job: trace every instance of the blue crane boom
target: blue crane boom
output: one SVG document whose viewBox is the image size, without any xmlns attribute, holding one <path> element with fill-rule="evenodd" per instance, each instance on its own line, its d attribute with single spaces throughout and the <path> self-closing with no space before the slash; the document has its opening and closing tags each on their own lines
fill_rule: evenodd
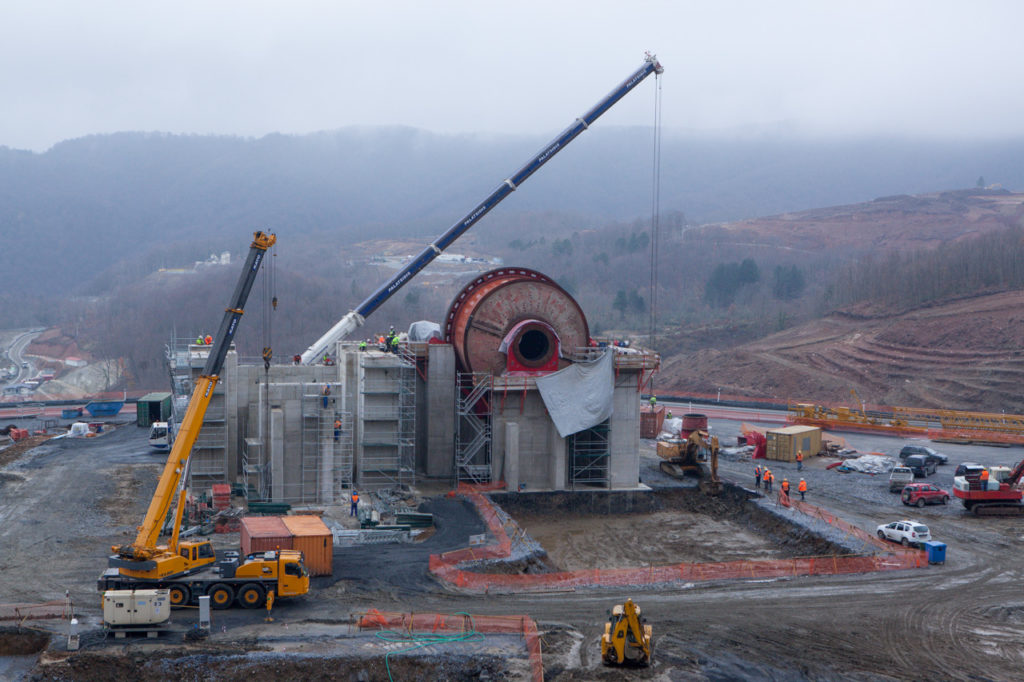
<svg viewBox="0 0 1024 682">
<path fill-rule="evenodd" d="M 365 318 L 375 311 L 382 305 L 413 277 L 427 266 L 459 237 L 467 231 L 546 163 L 649 75 L 663 73 L 663 68 L 654 55 L 648 54 L 640 67 L 586 113 L 577 119 L 509 178 L 503 181 L 491 194 L 445 232 L 352 311 L 348 313 L 326 333 L 304 352 L 301 357 L 303 364 L 310 364 L 320 359 L 332 344 L 343 338 L 363 324 Z"/>
</svg>

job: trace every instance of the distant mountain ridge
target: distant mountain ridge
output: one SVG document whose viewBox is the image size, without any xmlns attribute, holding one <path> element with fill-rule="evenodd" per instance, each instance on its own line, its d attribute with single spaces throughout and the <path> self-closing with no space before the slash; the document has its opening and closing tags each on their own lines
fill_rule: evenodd
<svg viewBox="0 0 1024 682">
<path fill-rule="evenodd" d="M 548 139 L 543 136 L 439 135 L 408 128 L 353 128 L 301 136 L 270 135 L 260 138 L 129 133 L 93 136 L 62 142 L 41 155 L 0 146 L 0 233 L 5 237 L 0 256 L 0 288 L 27 288 L 44 296 L 84 287 L 96 273 L 118 262 L 156 253 L 175 266 L 236 245 L 238 233 L 264 228 L 308 239 L 329 239 L 340 244 L 374 237 L 434 236 L 467 212 Z M 662 140 L 661 209 L 683 211 L 690 222 L 724 221 L 868 200 L 884 195 L 909 194 L 972 186 L 978 176 L 1007 187 L 1024 187 L 1024 166 L 1019 165 L 1024 140 L 974 142 L 884 139 L 832 140 L 693 138 L 667 132 Z M 649 128 L 594 128 L 539 172 L 497 210 L 504 212 L 550 211 L 589 217 L 597 224 L 649 215 L 652 192 L 652 136 Z"/>
</svg>

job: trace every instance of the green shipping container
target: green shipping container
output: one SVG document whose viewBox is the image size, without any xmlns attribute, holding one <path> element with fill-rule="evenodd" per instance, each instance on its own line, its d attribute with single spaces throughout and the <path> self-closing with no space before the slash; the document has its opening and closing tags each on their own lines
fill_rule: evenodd
<svg viewBox="0 0 1024 682">
<path fill-rule="evenodd" d="M 150 427 L 154 422 L 169 421 L 172 413 L 172 397 L 170 392 L 156 392 L 147 394 L 137 401 L 137 427 Z"/>
</svg>

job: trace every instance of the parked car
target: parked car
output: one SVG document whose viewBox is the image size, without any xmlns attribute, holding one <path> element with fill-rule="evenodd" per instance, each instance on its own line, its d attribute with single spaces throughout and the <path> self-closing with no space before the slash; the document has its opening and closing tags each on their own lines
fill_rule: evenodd
<svg viewBox="0 0 1024 682">
<path fill-rule="evenodd" d="M 904 459 L 913 455 L 921 455 L 927 457 L 938 465 L 944 465 L 948 463 L 948 457 L 927 446 L 911 445 L 907 445 L 902 448 L 899 453 L 899 458 Z"/>
<path fill-rule="evenodd" d="M 936 473 L 936 462 L 923 455 L 911 455 L 905 458 L 904 463 L 906 467 L 911 469 L 915 478 L 922 478 Z"/>
<path fill-rule="evenodd" d="M 971 462 L 965 462 L 958 465 L 956 470 L 954 476 L 980 475 L 981 471 L 986 467 L 980 464 Z"/>
<path fill-rule="evenodd" d="M 949 500 L 950 496 L 949 492 L 929 483 L 911 483 L 903 488 L 901 495 L 902 502 L 906 505 L 915 505 L 920 508 L 928 504 L 947 504 Z"/>
<path fill-rule="evenodd" d="M 907 485 L 913 482 L 914 478 L 913 470 L 905 466 L 896 466 L 891 471 L 889 481 L 889 492 L 900 492 Z"/>
<path fill-rule="evenodd" d="M 907 520 L 900 521 L 877 526 L 877 534 L 879 538 L 901 543 L 903 546 L 920 545 L 931 540 L 929 528 L 917 521 Z"/>
</svg>

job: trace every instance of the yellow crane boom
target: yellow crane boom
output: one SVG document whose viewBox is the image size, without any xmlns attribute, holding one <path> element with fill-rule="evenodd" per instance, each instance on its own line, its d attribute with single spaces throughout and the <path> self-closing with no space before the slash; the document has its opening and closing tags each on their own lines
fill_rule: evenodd
<svg viewBox="0 0 1024 682">
<path fill-rule="evenodd" d="M 202 375 L 199 377 L 145 517 L 133 544 L 112 547 L 122 561 L 117 562 L 121 568 L 150 571 L 156 567 L 148 564 L 156 557 L 169 554 L 178 557 L 178 541 L 183 505 L 178 504 L 172 529 L 171 543 L 165 547 L 157 547 L 159 534 L 186 470 L 190 455 L 197 438 L 227 353 L 234 336 L 250 291 L 266 252 L 276 241 L 276 235 L 255 232 L 246 263 L 207 358 Z"/>
</svg>

